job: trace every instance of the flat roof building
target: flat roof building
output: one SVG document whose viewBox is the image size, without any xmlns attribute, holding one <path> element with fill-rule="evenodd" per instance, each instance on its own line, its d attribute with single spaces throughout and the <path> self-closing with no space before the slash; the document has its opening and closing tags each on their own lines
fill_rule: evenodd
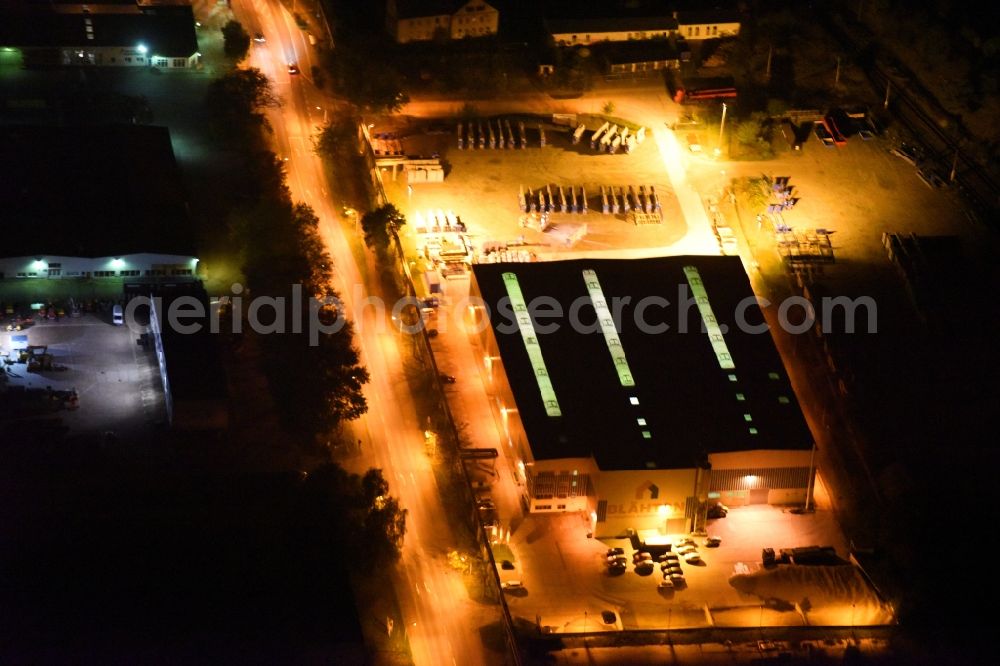
<svg viewBox="0 0 1000 666">
<path fill-rule="evenodd" d="M 38 3 L 15 0 L 4 0 L 0 5 L 0 48 L 20 50 L 24 66 L 75 66 L 152 67 L 160 69 L 184 69 L 197 67 L 200 58 L 192 6 L 185 2 L 159 2 L 99 0 L 95 2 Z"/>
<path fill-rule="evenodd" d="M 522 264 L 481 264 L 473 266 L 474 290 L 485 306 L 476 308 L 487 366 L 509 445 L 526 486 L 526 500 L 532 511 L 592 511 L 597 532 L 617 535 L 627 527 L 682 531 L 693 529 L 710 501 L 791 503 L 804 501 L 809 479 L 811 437 L 739 257 L 690 256 L 632 260 L 578 260 Z"/>
<path fill-rule="evenodd" d="M 166 127 L 123 125 L 62 127 L 17 125 L 0 127 L 0 163 L 9 165 L 0 181 L 0 193 L 4 256 L 120 257 L 143 252 L 190 256 L 194 254 L 192 227 L 185 193 Z M 20 270 L 10 270 L 6 277 L 14 277 Z"/>
</svg>

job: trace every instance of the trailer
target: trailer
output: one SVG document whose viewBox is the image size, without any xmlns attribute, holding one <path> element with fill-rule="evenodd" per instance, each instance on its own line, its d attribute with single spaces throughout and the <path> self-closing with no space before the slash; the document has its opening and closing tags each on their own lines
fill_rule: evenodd
<svg viewBox="0 0 1000 666">
<path fill-rule="evenodd" d="M 591 149 L 596 148 L 597 142 L 601 140 L 603 134 L 610 126 L 609 122 L 606 122 L 598 128 L 592 135 L 590 141 L 590 145 Z"/>
<path fill-rule="evenodd" d="M 437 270 L 433 271 L 426 271 L 423 273 L 424 283 L 428 295 L 442 294 L 440 276 Z"/>
</svg>

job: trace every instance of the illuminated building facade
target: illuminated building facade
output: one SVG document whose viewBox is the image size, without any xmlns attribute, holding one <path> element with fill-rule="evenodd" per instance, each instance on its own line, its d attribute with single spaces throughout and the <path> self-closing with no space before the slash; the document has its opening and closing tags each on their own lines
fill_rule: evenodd
<svg viewBox="0 0 1000 666">
<path fill-rule="evenodd" d="M 577 260 L 520 264 L 480 264 L 473 267 L 473 304 L 469 309 L 478 330 L 489 387 L 516 476 L 524 483 L 524 503 L 531 512 L 585 512 L 591 514 L 596 537 L 620 535 L 629 527 L 677 534 L 702 526 L 707 508 L 718 501 L 730 506 L 751 503 L 802 504 L 811 483 L 812 439 L 738 257 L 690 256 L 632 260 Z"/>
</svg>

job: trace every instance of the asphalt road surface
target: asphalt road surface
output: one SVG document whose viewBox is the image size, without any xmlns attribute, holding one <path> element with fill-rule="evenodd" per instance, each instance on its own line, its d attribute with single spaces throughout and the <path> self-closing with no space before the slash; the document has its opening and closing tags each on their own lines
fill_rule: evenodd
<svg viewBox="0 0 1000 666">
<path fill-rule="evenodd" d="M 363 440 L 363 465 L 382 468 L 391 491 L 408 511 L 407 532 L 401 562 L 390 574 L 395 584 L 414 664 L 484 664 L 497 661 L 499 656 L 485 650 L 478 628 L 500 614 L 491 607 L 484 608 L 470 601 L 459 574 L 447 566 L 446 553 L 457 541 L 450 528 L 424 446 L 423 434 L 402 368 L 399 336 L 385 314 L 366 307 L 361 318 L 354 321 L 362 360 L 372 374 L 366 393 L 370 412 L 354 424 L 355 438 Z M 291 16 L 277 1 L 235 0 L 233 11 L 249 33 L 262 32 L 267 42 L 252 44 L 249 64 L 262 70 L 272 81 L 284 104 L 269 112 L 275 152 L 284 160 L 293 199 L 313 206 L 336 268 L 336 285 L 351 313 L 360 296 L 383 296 L 378 284 L 365 285 L 331 201 L 322 164 L 312 150 L 311 137 L 332 104 L 311 82 L 310 70 L 317 57 Z M 288 63 L 298 63 L 300 74 L 289 74 Z"/>
</svg>

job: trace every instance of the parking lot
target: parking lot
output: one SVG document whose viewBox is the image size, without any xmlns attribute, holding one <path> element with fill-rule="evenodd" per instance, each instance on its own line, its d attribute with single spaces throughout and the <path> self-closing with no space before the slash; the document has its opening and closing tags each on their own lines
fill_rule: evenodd
<svg viewBox="0 0 1000 666">
<path fill-rule="evenodd" d="M 729 580 L 737 573 L 753 574 L 761 569 L 761 548 L 772 546 L 775 550 L 813 545 L 833 546 L 840 557 L 847 558 L 847 547 L 831 513 L 796 514 L 776 507 L 757 505 L 731 509 L 727 518 L 709 521 L 708 534 L 721 537 L 720 547 L 704 547 L 705 537 L 694 537 L 702 564 L 687 564 L 680 557 L 685 583 L 673 590 L 657 589 L 662 576 L 658 564 L 643 576 L 632 564 L 633 550 L 628 539 L 598 540 L 586 538 L 588 523 L 580 514 L 529 515 L 513 528 L 508 545 L 515 558 L 513 570 L 501 570 L 501 580 L 519 580 L 525 589 L 506 593 L 511 613 L 554 633 L 719 626 L 744 627 L 837 623 L 844 606 L 855 611 L 854 623 L 861 625 L 883 617 L 861 611 L 871 605 L 880 605 L 871 589 L 861 584 L 854 568 L 782 565 L 773 571 L 786 575 L 840 568 L 849 588 L 838 592 L 845 600 L 831 597 L 828 591 L 800 579 L 782 589 L 772 585 L 764 595 L 742 593 Z M 611 574 L 605 562 L 607 549 L 621 546 L 629 563 L 624 574 Z M 601 621 L 601 612 L 613 610 L 621 627 Z"/>
<path fill-rule="evenodd" d="M 57 321 L 40 319 L 20 332 L 0 332 L 0 352 L 11 352 L 15 335 L 26 335 L 29 346 L 47 346 L 45 352 L 51 355 L 52 369 L 30 371 L 25 363 L 4 364 L 6 390 L 13 392 L 41 390 L 76 391 L 79 403 L 75 409 L 43 410 L 27 404 L 19 411 L 25 415 L 41 416 L 45 414 L 58 417 L 71 435 L 89 435 L 113 432 L 118 439 L 138 440 L 157 423 L 165 420 L 163 397 L 155 355 L 136 344 L 138 334 L 125 326 L 113 326 L 109 313 L 84 313 L 77 317 L 63 317 Z"/>
</svg>

